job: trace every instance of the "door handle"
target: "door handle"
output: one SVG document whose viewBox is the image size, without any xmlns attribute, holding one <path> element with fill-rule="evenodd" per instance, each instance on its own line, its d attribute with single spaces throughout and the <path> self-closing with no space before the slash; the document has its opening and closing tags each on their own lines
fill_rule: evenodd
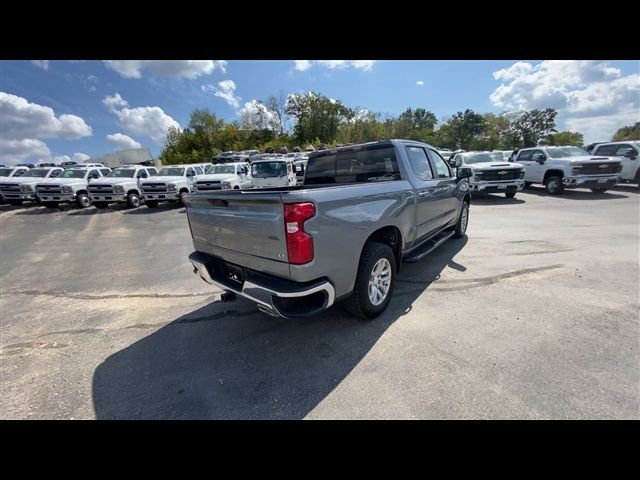
<svg viewBox="0 0 640 480">
<path fill-rule="evenodd" d="M 430 195 L 430 192 L 428 191 L 420 191 L 418 195 L 420 196 L 418 197 L 426 197 Z"/>
</svg>

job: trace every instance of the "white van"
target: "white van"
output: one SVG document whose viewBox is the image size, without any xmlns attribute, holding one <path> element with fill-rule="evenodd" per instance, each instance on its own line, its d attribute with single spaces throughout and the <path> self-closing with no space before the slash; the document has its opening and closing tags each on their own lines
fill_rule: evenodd
<svg viewBox="0 0 640 480">
<path fill-rule="evenodd" d="M 272 159 L 257 160 L 251 163 L 251 175 L 254 188 L 264 188 L 277 187 L 296 186 L 298 183 L 293 159 L 285 158 L 274 158 Z"/>
</svg>

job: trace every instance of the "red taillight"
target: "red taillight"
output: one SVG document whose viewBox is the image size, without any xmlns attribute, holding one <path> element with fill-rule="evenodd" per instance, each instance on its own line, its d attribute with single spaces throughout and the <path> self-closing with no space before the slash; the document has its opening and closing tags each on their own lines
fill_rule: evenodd
<svg viewBox="0 0 640 480">
<path fill-rule="evenodd" d="M 296 203 L 294 204 L 284 204 L 284 210 L 285 232 L 286 238 L 288 258 L 289 263 L 298 265 L 308 263 L 313 260 L 314 256 L 313 238 L 304 231 L 304 222 L 315 215 L 316 212 L 314 203 Z"/>
</svg>

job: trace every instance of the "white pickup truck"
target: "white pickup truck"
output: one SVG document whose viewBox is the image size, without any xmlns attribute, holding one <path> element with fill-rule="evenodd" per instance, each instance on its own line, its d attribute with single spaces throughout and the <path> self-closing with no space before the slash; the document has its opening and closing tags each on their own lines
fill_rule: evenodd
<svg viewBox="0 0 640 480">
<path fill-rule="evenodd" d="M 141 179 L 145 179 L 156 174 L 157 170 L 152 167 L 147 167 L 140 165 L 127 166 L 117 167 L 101 180 L 93 182 L 89 185 L 90 196 L 94 206 L 99 209 L 106 209 L 109 203 L 126 203 L 131 209 L 140 206 L 141 196 L 139 182 Z"/>
<path fill-rule="evenodd" d="M 193 191 L 193 186 L 196 180 L 196 175 L 201 175 L 204 173 L 201 165 L 175 165 L 171 166 L 163 167 L 157 174 L 149 178 L 141 179 L 140 186 L 145 204 L 150 208 L 156 208 L 160 202 L 172 201 L 184 205 L 183 196 Z"/>
<path fill-rule="evenodd" d="M 605 143 L 597 145 L 593 151 L 593 155 L 606 156 L 621 162 L 622 168 L 620 173 L 621 181 L 636 183 L 640 189 L 640 161 L 638 158 L 640 154 L 640 141 L 625 141 L 621 142 L 615 142 Z"/>
<path fill-rule="evenodd" d="M 103 173 L 108 174 L 111 169 L 103 168 L 78 168 L 80 167 L 66 170 L 54 178 L 46 179 L 36 184 L 36 192 L 42 204 L 48 208 L 56 208 L 61 203 L 68 203 L 75 202 L 79 208 L 85 208 L 91 205 L 88 187 L 90 183 L 103 177 Z"/>
<path fill-rule="evenodd" d="M 242 190 L 252 188 L 251 173 L 251 168 L 249 163 L 245 162 L 234 162 L 225 164 L 211 165 L 206 169 L 204 175 L 198 175 L 193 190 L 196 191 L 203 191 L 227 189 L 240 189 Z"/>
<path fill-rule="evenodd" d="M 618 183 L 620 176 L 621 162 L 607 157 L 590 155 L 586 150 L 573 146 L 539 146 L 541 147 L 524 148 L 519 151 L 514 161 L 525 166 L 525 186 L 534 183 L 543 184 L 549 194 L 556 195 L 561 194 L 565 188 L 589 188 L 595 193 L 602 193 Z"/>
<path fill-rule="evenodd" d="M 30 170 L 18 177 L 13 177 L 0 181 L 0 195 L 4 201 L 11 205 L 17 206 L 21 205 L 24 201 L 34 202 L 38 201 L 36 193 L 36 185 L 44 179 L 58 177 L 65 169 L 58 167 L 38 167 Z"/>
<path fill-rule="evenodd" d="M 522 190 L 524 186 L 524 166 L 517 163 L 509 163 L 505 161 L 501 151 L 491 152 L 482 151 L 458 152 L 449 163 L 453 168 L 466 167 L 471 168 L 473 176 L 469 178 L 469 189 L 471 194 L 486 193 L 504 193 L 507 198 L 514 198 L 517 192 Z"/>
</svg>

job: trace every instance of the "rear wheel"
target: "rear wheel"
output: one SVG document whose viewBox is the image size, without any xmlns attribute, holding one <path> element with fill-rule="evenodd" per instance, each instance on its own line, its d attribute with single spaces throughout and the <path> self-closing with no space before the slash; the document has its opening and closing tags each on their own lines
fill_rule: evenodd
<svg viewBox="0 0 640 480">
<path fill-rule="evenodd" d="M 98 209 L 106 209 L 108 206 L 108 202 L 100 201 L 96 201 L 95 203 L 94 201 L 94 206 Z"/>
<path fill-rule="evenodd" d="M 139 195 L 135 193 L 132 193 L 128 195 L 127 199 L 127 203 L 128 207 L 133 208 L 137 208 L 140 204 L 140 199 Z"/>
<path fill-rule="evenodd" d="M 359 264 L 355 285 L 352 294 L 345 302 L 345 306 L 349 312 L 356 316 L 367 319 L 373 319 L 382 313 L 387 307 L 393 291 L 396 268 L 396 261 L 394 253 L 390 246 L 382 243 L 372 242 L 365 245 Z"/>
<path fill-rule="evenodd" d="M 563 193 L 564 188 L 562 182 L 562 177 L 555 175 L 550 175 L 545 182 L 545 187 L 547 192 L 552 195 L 557 195 Z"/>
<path fill-rule="evenodd" d="M 7 202 L 10 205 L 14 206 L 18 206 L 22 205 L 23 201 L 23 200 L 8 199 Z"/>
<path fill-rule="evenodd" d="M 594 193 L 603 193 L 607 191 L 609 189 L 605 187 L 594 187 L 596 188 L 591 188 L 591 191 Z"/>
<path fill-rule="evenodd" d="M 158 201 L 152 200 L 146 200 L 145 203 L 148 208 L 157 208 L 158 204 Z"/>
<path fill-rule="evenodd" d="M 506 192 L 505 194 L 506 198 L 514 198 L 516 196 L 516 192 Z"/>
<path fill-rule="evenodd" d="M 52 209 L 58 208 L 57 207 L 59 206 L 59 202 L 51 201 L 46 201 L 41 203 L 47 208 Z"/>
<path fill-rule="evenodd" d="M 76 199 L 76 203 L 79 208 L 86 208 L 90 206 L 91 205 L 91 201 L 89 197 L 86 193 L 81 193 L 77 195 Z"/>
</svg>

